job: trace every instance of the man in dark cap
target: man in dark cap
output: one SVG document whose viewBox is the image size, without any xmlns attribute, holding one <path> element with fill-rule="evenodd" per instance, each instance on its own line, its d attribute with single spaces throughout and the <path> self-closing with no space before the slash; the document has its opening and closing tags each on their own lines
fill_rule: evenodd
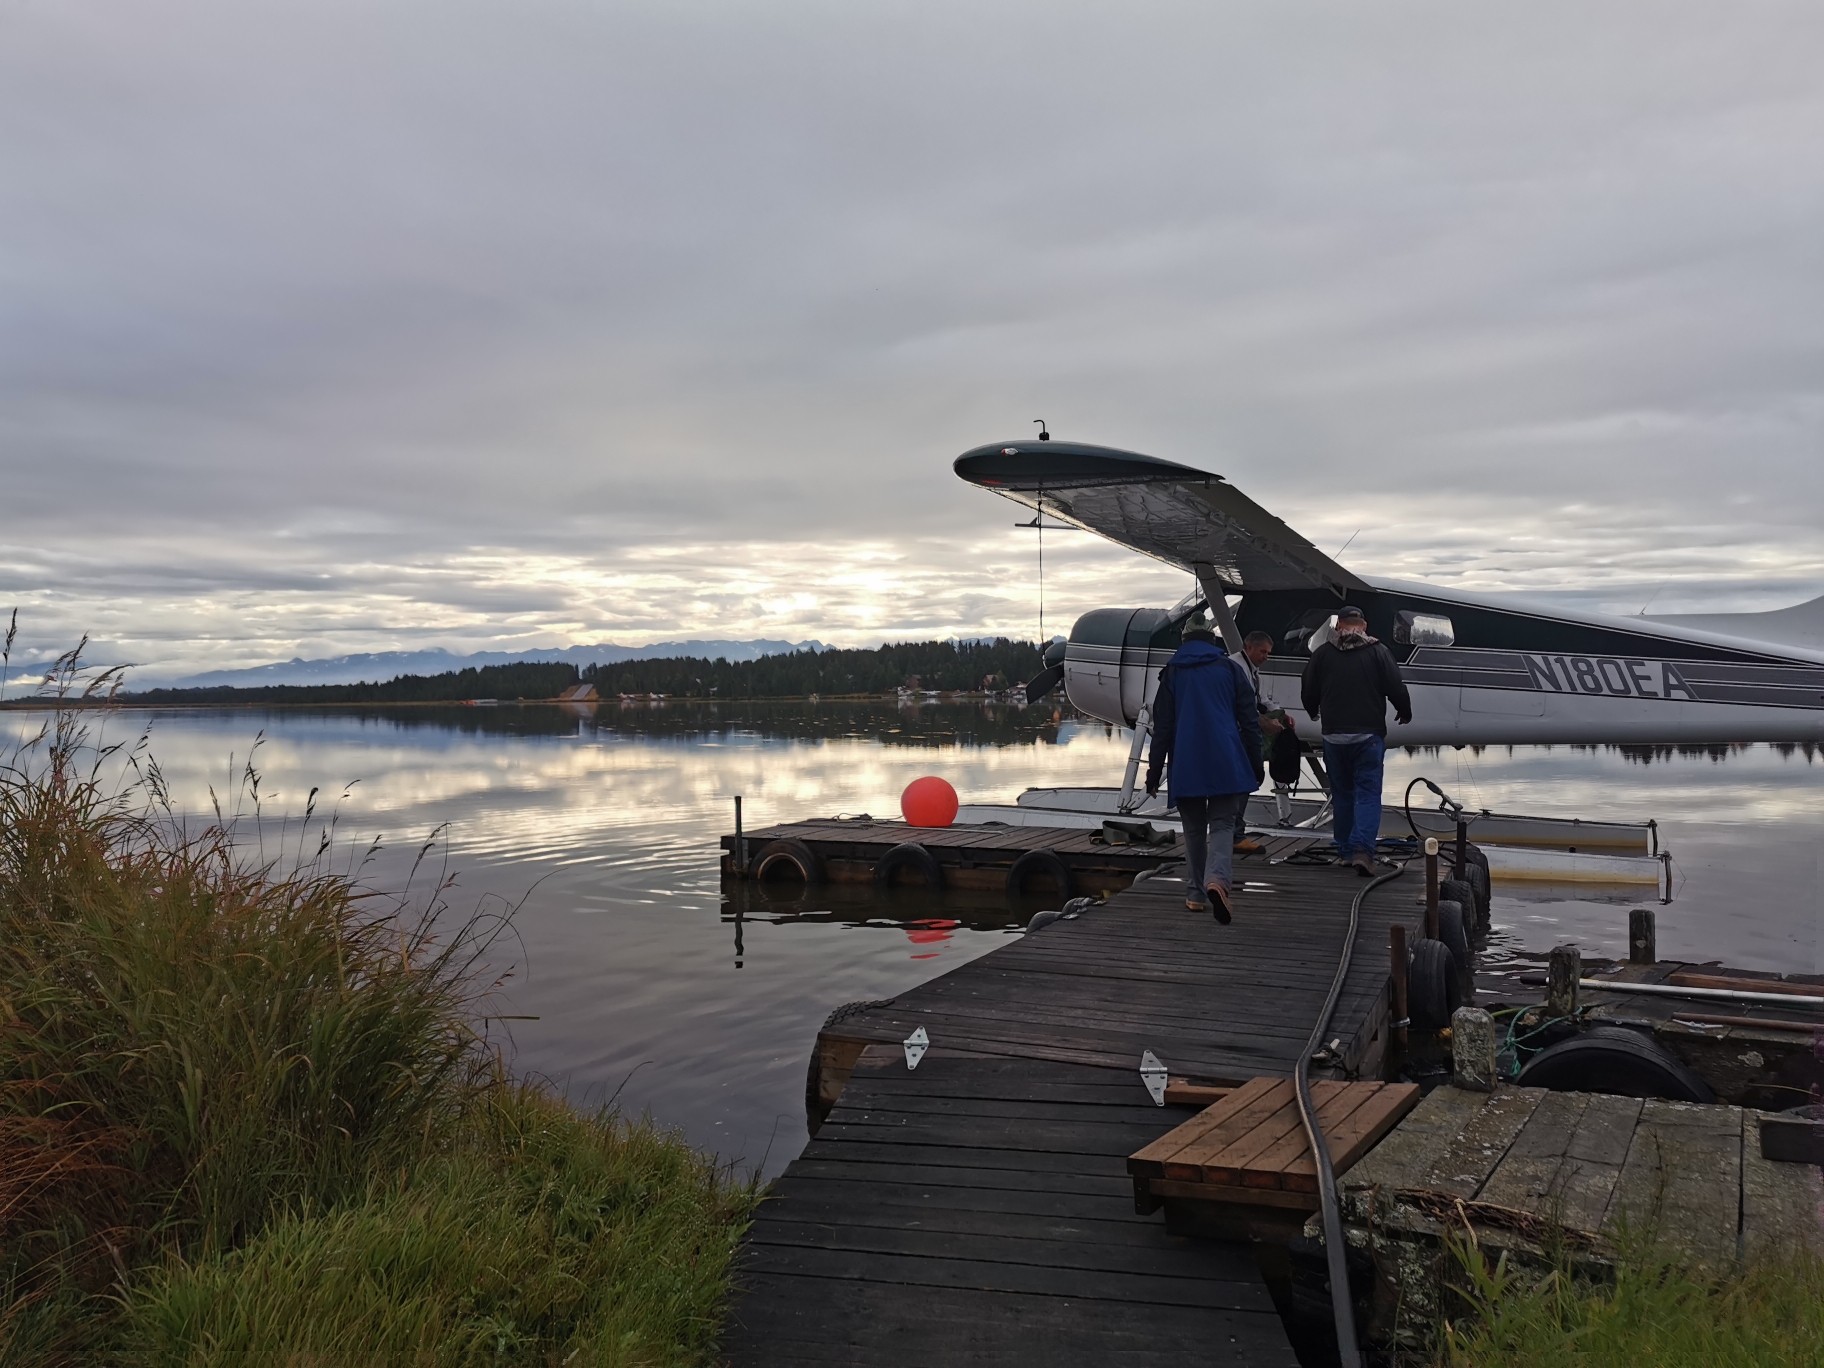
<svg viewBox="0 0 1824 1368">
<path fill-rule="evenodd" d="M 1365 615 L 1359 607 L 1345 605 L 1338 610 L 1333 638 L 1316 647 L 1302 674 L 1301 698 L 1305 710 L 1320 723 L 1333 807 L 1338 862 L 1351 864 L 1362 877 L 1372 877 L 1380 818 L 1387 707 L 1391 704 L 1400 725 L 1411 722 L 1412 704 L 1398 666 L 1387 647 L 1368 633 Z"/>
<path fill-rule="evenodd" d="M 1220 924 L 1232 920 L 1232 846 L 1235 815 L 1264 777 L 1261 734 L 1254 689 L 1245 670 L 1229 658 L 1210 629 L 1194 627 L 1184 630 L 1183 643 L 1162 671 L 1152 704 L 1152 739 L 1146 783 L 1147 794 L 1157 793 L 1166 763 L 1170 759 L 1169 800 L 1182 819 L 1187 861 L 1186 908 L 1201 911 L 1207 904 Z"/>
</svg>

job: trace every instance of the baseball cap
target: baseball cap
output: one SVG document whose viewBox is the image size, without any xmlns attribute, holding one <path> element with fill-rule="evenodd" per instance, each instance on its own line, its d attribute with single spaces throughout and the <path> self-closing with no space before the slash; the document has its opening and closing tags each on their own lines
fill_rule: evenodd
<svg viewBox="0 0 1824 1368">
<path fill-rule="evenodd" d="M 1346 604 L 1339 608 L 1336 616 L 1339 621 L 1352 618 L 1366 621 L 1366 614 L 1358 607 Z"/>
</svg>

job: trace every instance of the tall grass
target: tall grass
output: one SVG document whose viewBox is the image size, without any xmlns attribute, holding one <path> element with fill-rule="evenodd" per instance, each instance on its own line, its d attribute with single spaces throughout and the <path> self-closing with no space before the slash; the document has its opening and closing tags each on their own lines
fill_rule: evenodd
<svg viewBox="0 0 1824 1368">
<path fill-rule="evenodd" d="M 1574 1278 L 1567 1265 L 1540 1276 L 1510 1270 L 1504 1259 L 1491 1266 L 1473 1246 L 1457 1248 L 1471 1314 L 1446 1326 L 1439 1362 L 1456 1368 L 1824 1368 L 1824 1261 L 1811 1257 L 1759 1264 L 1727 1275 L 1692 1269 L 1688 1263 L 1640 1245 L 1623 1249 L 1613 1283 L 1598 1284 Z"/>
<path fill-rule="evenodd" d="M 422 898 L 380 898 L 330 864 L 335 848 L 326 826 L 285 862 L 248 854 L 229 816 L 190 831 L 174 817 L 150 757 L 95 745 L 70 711 L 0 766 L 0 1362 L 246 1363 L 255 1362 L 544 1363 L 694 1362 L 708 1352 L 727 1262 L 753 1194 L 673 1138 L 608 1116 L 580 1117 L 558 1100 L 510 1082 L 481 1030 L 481 955 L 498 925 L 451 925 L 438 888 Z M 105 793 L 100 777 L 115 757 L 140 783 Z"/>
</svg>

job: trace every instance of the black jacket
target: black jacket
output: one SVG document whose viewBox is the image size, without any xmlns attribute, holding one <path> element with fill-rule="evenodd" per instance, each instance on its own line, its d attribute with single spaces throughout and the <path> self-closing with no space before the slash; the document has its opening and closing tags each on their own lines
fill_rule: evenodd
<svg viewBox="0 0 1824 1368">
<path fill-rule="evenodd" d="M 1315 719 L 1320 719 L 1324 734 L 1370 733 L 1386 737 L 1386 703 L 1392 702 L 1400 722 L 1411 721 L 1411 699 L 1392 654 L 1386 646 L 1378 641 L 1346 651 L 1329 641 L 1319 647 L 1305 667 L 1300 688 L 1303 707 Z"/>
</svg>

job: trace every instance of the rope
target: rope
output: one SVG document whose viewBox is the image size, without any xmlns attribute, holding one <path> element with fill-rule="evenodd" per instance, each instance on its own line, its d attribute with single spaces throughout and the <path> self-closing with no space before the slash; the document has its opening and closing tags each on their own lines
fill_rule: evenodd
<svg viewBox="0 0 1824 1368">
<path fill-rule="evenodd" d="M 1320 1127 L 1310 1091 L 1309 1064 L 1311 1056 L 1321 1047 L 1349 969 L 1358 932 L 1361 907 L 1369 893 L 1405 872 L 1402 865 L 1368 883 L 1352 902 L 1349 921 L 1337 970 L 1314 1030 L 1297 1063 L 1294 1081 L 1300 1112 L 1317 1171 L 1340 1368 L 1361 1368 L 1361 1355 L 1356 1340 L 1352 1302 L 1347 1274 L 1344 1239 L 1331 1158 Z"/>
</svg>

